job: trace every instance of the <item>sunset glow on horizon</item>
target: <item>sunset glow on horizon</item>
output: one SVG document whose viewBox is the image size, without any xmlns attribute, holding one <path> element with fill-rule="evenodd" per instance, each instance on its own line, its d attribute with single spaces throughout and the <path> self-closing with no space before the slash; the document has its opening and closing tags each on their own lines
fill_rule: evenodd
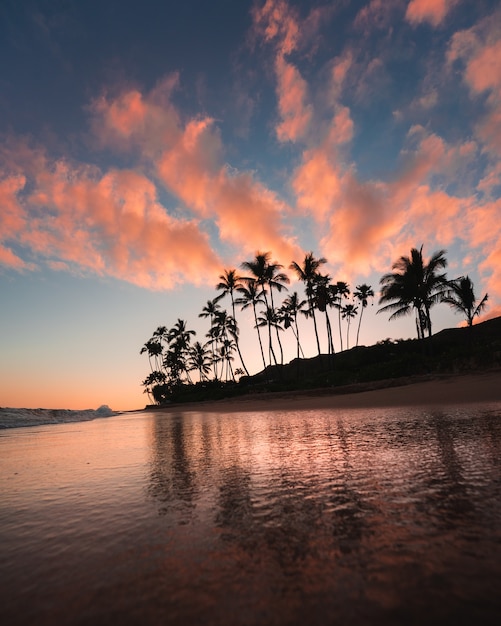
<svg viewBox="0 0 501 626">
<path fill-rule="evenodd" d="M 148 372 L 147 358 L 138 352 L 157 326 L 185 319 L 203 343 L 209 322 L 198 317 L 225 268 L 237 268 L 259 251 L 268 251 L 291 275 L 290 290 L 304 291 L 287 268 L 309 251 L 328 260 L 325 271 L 336 281 L 371 284 L 377 296 L 365 312 L 360 342 L 367 345 L 386 338 L 415 337 L 413 317 L 393 322 L 376 313 L 380 278 L 398 257 L 423 244 L 424 257 L 445 248 L 448 277 L 471 276 L 477 296 L 490 295 L 484 319 L 501 315 L 501 8 L 491 0 L 381 0 L 317 2 L 275 0 L 160 3 L 123 1 L 48 3 L 28 2 L 6 2 L 0 9 L 0 47 L 4 61 L 0 86 L 0 406 L 94 409 L 105 403 L 115 410 L 138 409 L 148 402 L 139 383 Z M 242 348 L 254 373 L 262 369 L 251 312 L 238 313 Z M 462 322 L 445 304 L 432 309 L 434 333 Z M 307 357 L 317 354 L 310 320 L 300 321 Z M 285 361 L 295 357 L 295 342 L 290 336 Z"/>
</svg>

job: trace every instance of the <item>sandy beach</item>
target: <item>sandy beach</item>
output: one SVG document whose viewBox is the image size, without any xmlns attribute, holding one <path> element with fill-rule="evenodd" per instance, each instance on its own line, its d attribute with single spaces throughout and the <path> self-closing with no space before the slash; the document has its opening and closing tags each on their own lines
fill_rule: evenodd
<svg viewBox="0 0 501 626">
<path fill-rule="evenodd" d="M 420 405 L 430 406 L 451 405 L 485 402 L 501 402 L 501 368 L 472 374 L 448 376 L 412 377 L 405 379 L 388 380 L 341 387 L 269 393 L 249 394 L 239 397 L 206 402 L 175 404 L 161 409 L 167 411 L 181 411 L 232 412 L 270 410 L 322 409 L 331 408 L 360 408 Z"/>
</svg>

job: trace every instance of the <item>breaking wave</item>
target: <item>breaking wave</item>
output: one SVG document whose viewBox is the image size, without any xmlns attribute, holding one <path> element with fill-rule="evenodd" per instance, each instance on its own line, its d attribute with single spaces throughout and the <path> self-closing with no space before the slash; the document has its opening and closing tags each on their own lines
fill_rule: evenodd
<svg viewBox="0 0 501 626">
<path fill-rule="evenodd" d="M 42 425 L 67 423 L 92 420 L 98 418 L 110 417 L 118 414 L 107 405 L 103 405 L 96 409 L 75 410 L 59 409 L 36 409 L 14 408 L 0 408 L 0 429 Z"/>
</svg>

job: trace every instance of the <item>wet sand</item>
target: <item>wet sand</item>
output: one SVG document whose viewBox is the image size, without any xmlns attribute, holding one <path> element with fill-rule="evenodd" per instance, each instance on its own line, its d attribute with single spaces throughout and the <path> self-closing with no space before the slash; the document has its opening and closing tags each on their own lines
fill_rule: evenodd
<svg viewBox="0 0 501 626">
<path fill-rule="evenodd" d="M 354 408 L 361 408 L 421 405 L 460 405 L 483 402 L 501 402 L 501 369 L 465 375 L 416 377 L 357 384 L 343 387 L 269 393 L 249 394 L 238 397 L 206 402 L 176 404 L 160 409 L 167 411 L 239 412 L 243 411 Z"/>
</svg>

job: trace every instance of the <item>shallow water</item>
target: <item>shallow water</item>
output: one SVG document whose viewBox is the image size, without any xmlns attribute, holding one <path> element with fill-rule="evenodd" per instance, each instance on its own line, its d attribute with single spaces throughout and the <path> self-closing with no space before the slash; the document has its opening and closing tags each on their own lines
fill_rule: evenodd
<svg viewBox="0 0 501 626">
<path fill-rule="evenodd" d="M 501 404 L 434 409 L 422 408 L 217 414 L 213 413 L 139 413 L 82 423 L 0 431 L 0 620 L 1 624 L 236 624 L 499 624 L 501 608 Z"/>
</svg>

